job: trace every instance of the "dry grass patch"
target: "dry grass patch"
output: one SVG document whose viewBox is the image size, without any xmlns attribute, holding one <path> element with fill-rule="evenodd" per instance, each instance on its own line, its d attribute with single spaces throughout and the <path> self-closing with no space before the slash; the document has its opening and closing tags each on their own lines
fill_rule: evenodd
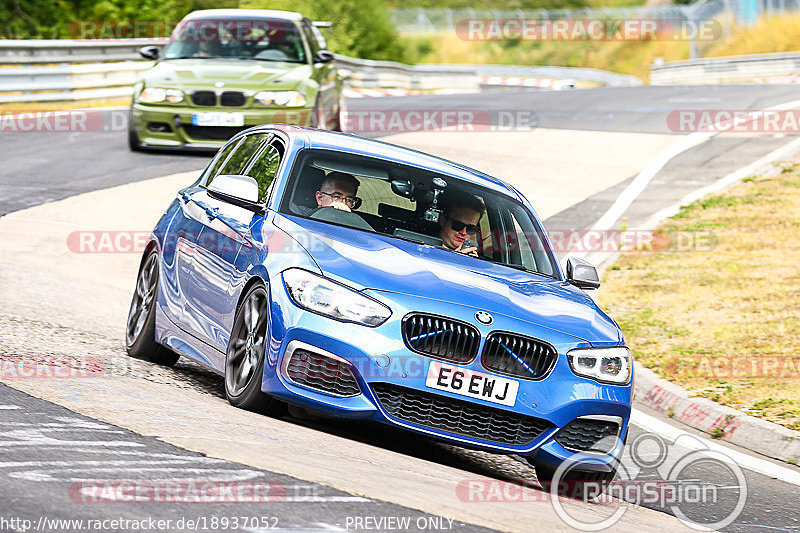
<svg viewBox="0 0 800 533">
<path fill-rule="evenodd" d="M 661 227 L 673 244 L 664 252 L 628 253 L 607 271 L 598 302 L 620 323 L 636 359 L 663 377 L 680 384 L 696 394 L 795 429 L 800 429 L 800 165 L 784 163 L 776 172 L 750 179 L 721 195 L 713 196 L 688 206 Z M 694 248 L 686 243 L 699 243 Z"/>
</svg>

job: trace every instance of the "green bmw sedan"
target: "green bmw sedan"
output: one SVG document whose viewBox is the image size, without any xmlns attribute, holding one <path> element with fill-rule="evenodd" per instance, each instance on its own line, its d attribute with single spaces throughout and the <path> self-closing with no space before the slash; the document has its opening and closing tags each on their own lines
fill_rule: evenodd
<svg viewBox="0 0 800 533">
<path fill-rule="evenodd" d="M 163 50 L 153 45 L 139 50 L 143 57 L 158 61 L 134 87 L 128 131 L 129 147 L 134 151 L 148 148 L 216 149 L 241 130 L 264 123 L 282 123 L 313 126 L 333 130 L 340 130 L 342 79 L 317 24 L 297 13 L 267 10 L 220 9 L 196 11 L 186 16 L 177 26 Z"/>
</svg>

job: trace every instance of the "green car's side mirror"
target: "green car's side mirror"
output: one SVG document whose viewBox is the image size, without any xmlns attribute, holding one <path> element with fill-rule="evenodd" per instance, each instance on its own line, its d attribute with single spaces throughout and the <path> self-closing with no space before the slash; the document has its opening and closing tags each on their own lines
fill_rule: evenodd
<svg viewBox="0 0 800 533">
<path fill-rule="evenodd" d="M 336 59 L 333 53 L 327 50 L 321 50 L 317 52 L 317 53 L 314 59 L 314 63 L 327 63 L 332 62 Z"/>
<path fill-rule="evenodd" d="M 157 46 L 146 46 L 139 49 L 139 53 L 143 58 L 153 60 L 157 60 L 159 56 L 160 52 L 160 48 Z"/>
</svg>

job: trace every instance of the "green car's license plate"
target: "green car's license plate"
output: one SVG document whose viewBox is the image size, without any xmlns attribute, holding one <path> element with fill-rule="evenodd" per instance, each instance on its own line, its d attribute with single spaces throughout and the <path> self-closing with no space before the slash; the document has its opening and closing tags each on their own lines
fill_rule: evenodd
<svg viewBox="0 0 800 533">
<path fill-rule="evenodd" d="M 244 114 L 236 112 L 200 112 L 192 114 L 192 124 L 198 126 L 244 126 Z"/>
</svg>

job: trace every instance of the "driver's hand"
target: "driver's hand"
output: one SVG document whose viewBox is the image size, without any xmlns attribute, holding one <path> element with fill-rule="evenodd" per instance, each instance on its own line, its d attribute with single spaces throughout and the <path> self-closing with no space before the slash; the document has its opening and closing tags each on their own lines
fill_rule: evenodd
<svg viewBox="0 0 800 533">
<path fill-rule="evenodd" d="M 463 248 L 459 250 L 459 252 L 465 254 L 470 255 L 474 257 L 477 257 L 478 255 L 477 251 L 477 247 L 469 247 L 467 248 Z"/>
<path fill-rule="evenodd" d="M 349 206 L 348 206 L 343 202 L 335 202 L 335 201 L 330 204 L 330 206 L 344 211 L 351 212 L 351 210 Z"/>
</svg>

